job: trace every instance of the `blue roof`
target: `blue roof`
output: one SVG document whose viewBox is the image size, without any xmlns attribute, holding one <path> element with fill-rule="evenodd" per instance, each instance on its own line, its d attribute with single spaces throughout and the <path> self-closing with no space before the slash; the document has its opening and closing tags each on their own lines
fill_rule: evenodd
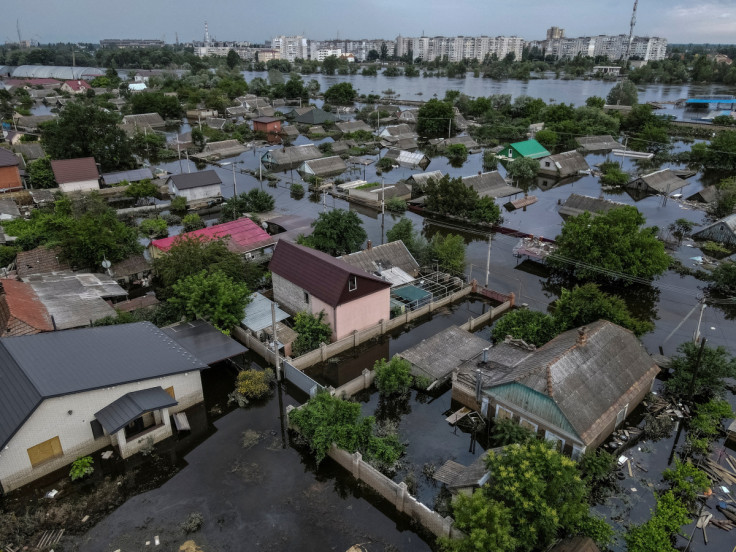
<svg viewBox="0 0 736 552">
<path fill-rule="evenodd" d="M 704 99 L 689 99 L 685 102 L 688 104 L 708 104 L 712 103 L 727 104 L 736 104 L 736 99 L 725 99 L 708 98 Z"/>
</svg>

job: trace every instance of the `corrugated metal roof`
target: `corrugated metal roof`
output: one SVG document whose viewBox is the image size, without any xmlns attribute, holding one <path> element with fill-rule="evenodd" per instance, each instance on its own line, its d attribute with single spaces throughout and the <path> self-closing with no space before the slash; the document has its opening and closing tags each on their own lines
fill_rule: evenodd
<svg viewBox="0 0 736 552">
<path fill-rule="evenodd" d="M 203 319 L 183 322 L 163 328 L 161 330 L 197 358 L 211 365 L 239 354 L 245 353 L 248 349 L 233 339 L 227 336 Z"/>
<path fill-rule="evenodd" d="M 94 157 L 60 160 L 51 160 L 51 166 L 55 179 L 58 184 L 62 184 L 92 180 L 96 180 L 100 177 Z"/>
<path fill-rule="evenodd" d="M 242 325 L 253 332 L 257 332 L 272 325 L 272 306 L 273 302 L 258 292 L 251 294 L 251 302 L 245 307 L 244 317 L 241 322 Z M 290 315 L 276 306 L 276 321 L 277 323 L 287 319 Z"/>
<path fill-rule="evenodd" d="M 124 171 L 110 173 L 106 173 L 102 175 L 105 183 L 109 185 L 117 184 L 123 181 L 136 182 L 146 179 L 153 179 L 153 175 L 149 167 L 139 169 Z"/>
<path fill-rule="evenodd" d="M 222 239 L 226 240 L 228 247 L 231 251 L 243 253 L 276 241 L 266 231 L 247 217 L 239 219 L 179 235 L 152 241 L 151 245 L 162 251 L 168 251 L 179 239 L 191 237 L 209 239 Z"/>
<path fill-rule="evenodd" d="M 472 188 L 478 193 L 481 198 L 484 197 L 498 198 L 505 197 L 523 192 L 523 190 L 508 184 L 498 171 L 491 171 L 479 174 L 462 178 L 463 183 L 467 186 Z"/>
<path fill-rule="evenodd" d="M 537 159 L 543 157 L 549 156 L 550 152 L 545 149 L 538 141 L 532 139 L 530 140 L 514 143 L 513 143 L 506 149 L 512 149 L 520 155 L 526 158 Z"/>
<path fill-rule="evenodd" d="M 169 179 L 175 186 L 179 190 L 183 190 L 216 185 L 220 185 L 222 182 L 215 170 L 206 170 L 192 173 L 184 173 L 170 176 Z"/>
<path fill-rule="evenodd" d="M 145 413 L 177 405 L 178 401 L 171 397 L 161 386 L 129 392 L 99 411 L 94 415 L 108 434 L 112 435 Z"/>
<path fill-rule="evenodd" d="M 276 246 L 269 268 L 272 272 L 284 278 L 333 307 L 374 293 L 391 286 L 390 284 L 362 270 L 322 252 L 281 239 Z M 357 287 L 353 291 L 349 291 L 349 278 L 354 275 L 357 280 Z"/>
<path fill-rule="evenodd" d="M 340 259 L 367 272 L 372 273 L 379 274 L 386 270 L 396 267 L 411 275 L 416 276 L 419 268 L 419 264 L 413 257 L 401 239 L 390 243 L 380 245 L 341 257 Z"/>
<path fill-rule="evenodd" d="M 206 364 L 189 353 L 150 322 L 135 323 L 44 333 L 28 336 L 0 338 L 0 448 L 5 446 L 12 436 L 41 402 L 45 398 L 67 395 L 206 368 Z"/>
</svg>

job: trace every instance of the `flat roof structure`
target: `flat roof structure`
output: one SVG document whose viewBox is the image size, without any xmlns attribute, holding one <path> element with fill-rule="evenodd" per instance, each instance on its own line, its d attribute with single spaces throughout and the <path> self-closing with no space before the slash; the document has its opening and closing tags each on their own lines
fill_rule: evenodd
<svg viewBox="0 0 736 552">
<path fill-rule="evenodd" d="M 161 329 L 164 333 L 193 355 L 210 366 L 216 363 L 246 352 L 249 350 L 234 339 L 227 336 L 206 321 L 201 319 L 187 322 L 181 322 Z"/>
</svg>

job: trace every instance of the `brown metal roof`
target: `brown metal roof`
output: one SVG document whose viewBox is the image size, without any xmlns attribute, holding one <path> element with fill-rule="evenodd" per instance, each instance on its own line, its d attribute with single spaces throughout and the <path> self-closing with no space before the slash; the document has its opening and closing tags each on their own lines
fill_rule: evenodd
<svg viewBox="0 0 736 552">
<path fill-rule="evenodd" d="M 0 282 L 0 292 L 4 292 L 0 297 L 0 310 L 3 310 L 1 302 L 4 301 L 6 305 L 10 316 L 15 318 L 23 322 L 39 331 L 53 331 L 50 315 L 36 293 L 30 285 L 22 282 L 10 279 L 2 279 Z M 0 328 L 0 331 L 5 331 L 5 328 Z"/>
<path fill-rule="evenodd" d="M 352 301 L 390 287 L 390 283 L 370 274 L 343 261 L 319 251 L 292 243 L 286 240 L 280 240 L 276 247 L 269 268 L 273 273 L 286 279 L 332 307 Z M 349 282 L 351 275 L 357 278 L 357 288 L 349 292 Z"/>
<path fill-rule="evenodd" d="M 100 176 L 95 161 L 93 157 L 62 160 L 55 160 L 51 161 L 51 166 L 57 183 L 61 185 L 67 183 L 94 180 L 98 180 Z"/>
</svg>

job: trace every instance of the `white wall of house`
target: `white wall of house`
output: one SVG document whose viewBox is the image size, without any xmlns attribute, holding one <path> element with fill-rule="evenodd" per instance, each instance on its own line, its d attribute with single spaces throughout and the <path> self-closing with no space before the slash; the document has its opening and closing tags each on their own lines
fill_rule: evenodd
<svg viewBox="0 0 736 552">
<path fill-rule="evenodd" d="M 221 188 L 219 184 L 209 186 L 205 186 L 181 190 L 177 189 L 173 182 L 170 181 L 168 185 L 170 195 L 173 197 L 185 197 L 189 201 L 198 200 L 217 197 L 221 196 Z"/>
<path fill-rule="evenodd" d="M 6 492 L 17 488 L 71 463 L 78 458 L 110 445 L 117 444 L 117 436 L 104 435 L 95 441 L 90 422 L 95 419 L 94 414 L 127 393 L 158 386 L 166 389 L 173 386 L 176 399 L 179 404 L 169 409 L 170 413 L 178 412 L 204 400 L 199 370 L 189 372 L 101 389 L 47 399 L 38 407 L 0 453 L 0 483 Z M 64 454 L 33 467 L 27 450 L 57 436 Z M 170 426 L 167 435 L 171 433 Z"/>
<path fill-rule="evenodd" d="M 96 180 L 91 180 L 65 183 L 58 185 L 63 193 L 67 193 L 80 191 L 99 190 L 99 181 L 95 179 Z"/>
</svg>

